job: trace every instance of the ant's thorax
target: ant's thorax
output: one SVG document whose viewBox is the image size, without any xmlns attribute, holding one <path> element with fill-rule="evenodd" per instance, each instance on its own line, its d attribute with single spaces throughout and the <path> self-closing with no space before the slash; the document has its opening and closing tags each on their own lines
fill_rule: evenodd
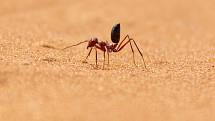
<svg viewBox="0 0 215 121">
<path fill-rule="evenodd" d="M 113 43 L 109 44 L 109 42 L 106 47 L 108 52 L 116 52 L 117 51 L 116 48 L 118 44 L 119 43 Z"/>
</svg>

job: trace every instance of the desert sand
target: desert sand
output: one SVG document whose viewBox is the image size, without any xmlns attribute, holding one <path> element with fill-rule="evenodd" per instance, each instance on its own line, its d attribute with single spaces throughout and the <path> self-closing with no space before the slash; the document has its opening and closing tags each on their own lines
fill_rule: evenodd
<svg viewBox="0 0 215 121">
<path fill-rule="evenodd" d="M 0 120 L 3 121 L 215 121 L 215 116 L 215 20 L 215 0 L 107 0 L 38 0 L 1 0 L 0 9 Z M 87 44 L 83 44 L 63 51 L 45 47 L 46 45 L 61 48 L 68 46 L 93 37 L 98 37 L 99 40 L 111 42 L 110 36 L 111 28 L 115 23 L 121 23 L 121 38 L 129 34 L 137 43 L 143 53 L 147 66 L 148 71 L 144 67 L 140 55 L 135 48 L 135 56 L 138 66 L 134 65 L 132 59 L 132 53 L 128 44 L 120 53 L 110 53 L 110 65 L 105 65 L 105 69 L 102 69 L 103 59 L 103 53 L 99 50 L 98 57 L 98 67 L 95 66 L 95 51 L 93 51 L 87 63 L 82 63 L 89 50 L 86 49 Z"/>
</svg>

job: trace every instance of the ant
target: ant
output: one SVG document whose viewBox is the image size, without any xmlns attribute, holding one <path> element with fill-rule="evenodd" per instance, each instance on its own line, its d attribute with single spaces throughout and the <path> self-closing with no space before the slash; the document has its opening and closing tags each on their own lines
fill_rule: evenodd
<svg viewBox="0 0 215 121">
<path fill-rule="evenodd" d="M 77 46 L 83 43 L 88 42 L 87 49 L 90 49 L 88 54 L 83 62 L 85 62 L 86 63 L 88 58 L 90 55 L 92 51 L 92 49 L 95 49 L 96 55 L 96 67 L 97 65 L 97 49 L 98 49 L 104 52 L 103 57 L 104 55 L 103 67 L 104 69 L 105 61 L 105 55 L 107 51 L 108 61 L 108 65 L 109 63 L 109 53 L 114 52 L 118 52 L 122 50 L 127 44 L 131 44 L 130 45 L 133 55 L 133 61 L 135 65 L 136 65 L 134 57 L 134 50 L 132 45 L 132 41 L 133 42 L 142 58 L 144 65 L 144 66 L 146 70 L 146 66 L 145 61 L 143 57 L 143 55 L 136 43 L 134 39 L 130 38 L 129 35 L 126 35 L 124 39 L 120 42 L 120 22 L 112 27 L 111 35 L 111 39 L 113 43 L 109 43 L 108 41 L 104 42 L 105 41 L 99 41 L 98 38 L 93 37 L 91 39 L 80 42 L 79 43 L 74 45 L 68 46 L 60 50 L 64 50 L 72 47 Z M 122 43 L 127 39 L 128 39 L 124 44 Z"/>
</svg>

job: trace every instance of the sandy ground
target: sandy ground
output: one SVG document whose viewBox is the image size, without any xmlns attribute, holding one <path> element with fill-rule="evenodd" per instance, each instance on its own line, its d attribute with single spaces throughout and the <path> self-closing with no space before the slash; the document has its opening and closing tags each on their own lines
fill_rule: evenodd
<svg viewBox="0 0 215 121">
<path fill-rule="evenodd" d="M 0 9 L 0 120 L 3 121 L 192 121 L 215 121 L 215 116 L 215 22 L 215 0 L 107 0 L 109 1 L 96 0 L 1 0 Z M 110 31 L 113 25 L 119 22 L 121 23 L 121 36 L 128 34 L 135 39 L 142 51 L 146 60 L 148 71 L 144 70 L 142 61 L 136 49 L 136 59 L 139 66 L 135 67 L 132 61 L 132 55 L 129 45 L 119 53 L 112 53 L 110 59 L 110 65 L 102 69 L 103 59 L 103 54 L 99 51 L 99 65 L 97 69 L 95 66 L 95 52 L 92 53 L 87 63 L 82 63 L 88 52 L 85 44 L 63 51 L 43 47 L 43 45 L 49 45 L 61 48 L 95 36 L 102 40 L 106 40 L 110 41 Z"/>
</svg>

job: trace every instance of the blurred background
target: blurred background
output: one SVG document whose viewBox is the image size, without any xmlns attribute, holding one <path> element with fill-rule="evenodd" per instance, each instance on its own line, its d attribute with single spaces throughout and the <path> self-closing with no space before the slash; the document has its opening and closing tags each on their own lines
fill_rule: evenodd
<svg viewBox="0 0 215 121">
<path fill-rule="evenodd" d="M 211 0 L 134 0 L 132 1 L 128 0 L 108 1 L 84 0 L 86 1 L 64 0 L 22 0 L 18 1 L 8 0 L 2 0 L 0 7 L 0 27 L 11 32 L 14 32 L 14 36 L 16 35 L 29 40 L 22 46 L 35 44 L 34 41 L 30 41 L 30 39 L 37 39 L 37 43 L 42 43 L 46 42 L 50 43 L 54 43 L 58 46 L 64 46 L 68 44 L 87 39 L 93 36 L 97 37 L 102 40 L 106 40 L 110 41 L 110 31 L 113 25 L 120 22 L 122 27 L 121 32 L 121 36 L 128 34 L 139 42 L 144 50 L 151 51 L 158 49 L 157 51 L 168 50 L 167 54 L 170 55 L 172 50 L 178 51 L 182 51 L 185 49 L 195 49 L 195 47 L 202 49 L 210 47 L 214 47 L 215 43 L 212 41 L 204 42 L 208 40 L 214 39 L 213 30 L 214 32 L 215 7 L 214 9 L 215 1 Z M 59 43 L 58 43 L 60 39 L 64 41 Z M 58 45 L 61 43 L 65 43 L 65 45 Z M 34 36 L 33 38 L 29 36 Z"/>
</svg>

